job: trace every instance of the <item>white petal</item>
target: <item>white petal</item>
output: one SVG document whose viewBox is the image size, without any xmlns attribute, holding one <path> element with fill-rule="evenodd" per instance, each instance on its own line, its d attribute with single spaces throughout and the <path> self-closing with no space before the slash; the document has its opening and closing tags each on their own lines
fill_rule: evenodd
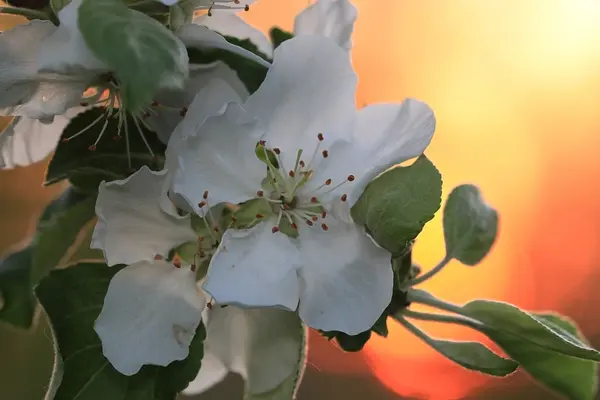
<svg viewBox="0 0 600 400">
<path fill-rule="evenodd" d="M 224 370 L 238 373 L 247 380 L 247 391 L 253 394 L 263 393 L 272 390 L 280 384 L 289 376 L 295 372 L 303 349 L 303 328 L 297 315 L 289 311 L 270 309 L 242 309 L 232 306 L 224 308 L 215 305 L 208 313 L 207 330 L 207 337 L 205 341 L 205 356 L 198 376 L 184 393 L 189 394 L 198 394 L 208 389 L 224 377 Z"/>
<path fill-rule="evenodd" d="M 259 51 L 272 58 L 273 51 L 273 47 L 269 39 L 262 32 L 246 22 L 240 17 L 233 13 L 216 11 L 210 15 L 203 15 L 193 20 L 193 22 L 207 27 L 219 33 L 224 36 L 229 36 L 244 40 L 248 39 L 257 46 Z"/>
<path fill-rule="evenodd" d="M 357 9 L 347 0 L 319 0 L 301 12 L 295 19 L 294 32 L 297 35 L 321 35 L 329 38 L 345 49 L 350 50 L 352 46 L 351 37 L 357 16 Z"/>
<path fill-rule="evenodd" d="M 330 228 L 325 232 L 316 227 L 300 226 L 299 244 L 303 260 L 303 268 L 298 272 L 301 279 L 301 292 L 299 308 L 300 317 L 312 328 L 328 331 L 339 331 L 354 335 L 370 329 L 391 301 L 393 286 L 393 273 L 391 267 L 391 253 L 376 246 L 364 232 L 364 229 L 353 224 L 325 220 Z"/>
<path fill-rule="evenodd" d="M 3 32 L 0 36 L 0 108 L 23 104 L 35 93 L 38 83 L 37 71 L 35 62 L 38 49 L 42 40 L 57 28 L 48 21 L 34 20 L 26 24 L 19 25 L 12 29 Z"/>
<path fill-rule="evenodd" d="M 251 113 L 257 116 L 267 129 L 266 139 L 268 146 L 281 148 L 282 152 L 291 154 L 290 159 L 293 164 L 298 149 L 302 148 L 307 156 L 311 155 L 318 144 L 317 135 L 321 133 L 334 136 L 347 135 L 350 131 L 355 113 L 355 102 L 356 76 L 353 71 L 348 53 L 330 40 L 316 36 L 300 36 L 286 41 L 275 50 L 273 64 L 260 88 L 247 100 L 246 109 Z"/>
<path fill-rule="evenodd" d="M 97 71 L 108 71 L 108 66 L 96 57 L 88 47 L 79 29 L 78 22 L 78 10 L 83 0 L 72 0 L 69 4 L 58 12 L 58 17 L 60 24 L 55 31 L 42 41 L 37 60 L 38 70 L 44 72 L 75 73 L 79 74 Z"/>
<path fill-rule="evenodd" d="M 126 375 L 132 375 L 138 372 L 142 366 L 147 364 L 165 366 L 176 360 L 184 360 L 189 352 L 189 347 L 201 319 L 201 313 L 206 303 L 204 297 L 196 288 L 195 274 L 187 267 L 176 268 L 167 262 L 140 262 L 121 269 L 111 280 L 102 310 L 95 324 L 95 330 L 101 340 L 104 355 L 118 371 Z"/>
<path fill-rule="evenodd" d="M 187 136 L 181 144 L 170 146 L 174 149 L 169 153 L 169 157 L 177 156 L 178 164 L 176 169 L 170 170 L 174 173 L 171 195 L 181 195 L 195 212 L 201 215 L 206 211 L 198 204 L 203 201 L 204 192 L 208 191 L 208 205 L 215 205 L 222 202 L 239 203 L 255 197 L 266 174 L 266 166 L 256 157 L 255 148 L 262 132 L 256 120 L 245 111 L 238 103 L 231 102 L 222 107 L 217 115 L 207 118 L 202 125 L 195 129 L 197 134 Z M 184 121 L 186 124 L 193 121 Z"/>
<path fill-rule="evenodd" d="M 299 254 L 294 240 L 281 233 L 271 233 L 273 225 L 268 222 L 264 222 L 248 230 L 227 230 L 223 236 L 220 246 L 211 261 L 203 289 L 213 297 L 217 303 L 238 305 L 248 307 L 279 307 L 291 310 L 296 310 L 299 292 L 297 270 L 299 263 Z"/>
<path fill-rule="evenodd" d="M 262 58 L 249 51 L 230 43 L 222 36 L 206 27 L 194 23 L 184 25 L 174 33 L 187 47 L 202 49 L 222 49 L 252 60 L 266 67 L 270 67 L 270 63 Z"/>
<path fill-rule="evenodd" d="M 124 180 L 101 183 L 96 206 L 96 213 L 98 217 L 98 222 L 93 234 L 91 248 L 103 250 L 107 264 L 111 266 L 117 264 L 131 264 L 138 261 L 152 261 L 156 255 L 166 256 L 171 249 L 180 244 L 197 239 L 192 229 L 189 216 L 177 218 L 164 212 L 161 208 L 159 203 L 163 188 L 163 182 L 166 177 L 166 171 L 154 172 L 144 165 L 140 170 Z"/>
<path fill-rule="evenodd" d="M 185 107 L 192 110 L 188 118 L 197 121 L 201 118 L 203 123 L 206 117 L 198 116 L 197 106 L 192 109 L 191 104 L 197 94 L 213 79 L 219 79 L 225 81 L 230 87 L 225 94 L 229 95 L 231 87 L 237 95 L 233 98 L 227 98 L 226 101 L 233 100 L 240 102 L 244 100 L 248 97 L 248 93 L 244 85 L 238 77 L 236 72 L 222 62 L 219 61 L 207 67 L 199 67 L 191 68 L 189 78 L 185 86 L 185 90 L 166 90 L 159 92 L 155 99 L 162 107 L 158 107 L 154 109 L 155 113 L 150 116 L 146 121 L 157 133 L 160 139 L 165 143 L 167 143 L 176 126 L 182 121 L 181 110 Z M 213 104 L 221 99 L 219 93 L 204 94 L 203 96 L 211 96 L 203 99 L 203 103 Z M 225 102 L 222 101 L 218 108 L 209 115 L 214 115 Z"/>
<path fill-rule="evenodd" d="M 46 124 L 42 123 L 38 120 L 24 117 L 15 117 L 0 135 L 0 169 L 9 169 L 19 166 L 26 166 L 41 161 L 54 150 L 63 130 L 70 120 L 67 116 L 56 116 L 51 124 Z"/>
<path fill-rule="evenodd" d="M 430 143 L 435 130 L 436 122 L 433 112 L 427 104 L 414 99 L 407 99 L 401 104 L 380 104 L 368 106 L 358 112 L 355 134 L 355 156 L 350 160 L 346 157 L 335 157 L 335 163 L 346 163 L 346 167 L 336 167 L 348 170 L 351 166 L 357 179 L 350 185 L 351 190 L 348 194 L 348 202 L 351 207 L 363 192 L 365 187 L 371 180 L 382 172 L 393 166 L 422 154 Z"/>
</svg>

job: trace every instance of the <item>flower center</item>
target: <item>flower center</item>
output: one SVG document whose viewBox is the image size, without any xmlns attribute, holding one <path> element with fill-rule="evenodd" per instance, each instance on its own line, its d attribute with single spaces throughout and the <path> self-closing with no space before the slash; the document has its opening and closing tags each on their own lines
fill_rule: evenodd
<svg viewBox="0 0 600 400">
<path fill-rule="evenodd" d="M 315 172 L 330 156 L 329 150 L 321 148 L 325 137 L 320 132 L 317 136 L 318 143 L 308 163 L 302 159 L 303 150 L 299 149 L 296 154 L 295 161 L 292 169 L 287 170 L 283 161 L 284 156 L 279 148 L 267 149 L 265 140 L 259 142 L 256 149 L 257 155 L 267 166 L 267 176 L 263 183 L 263 188 L 257 192 L 257 196 L 266 200 L 270 203 L 276 216 L 276 222 L 272 229 L 273 233 L 281 231 L 291 236 L 297 236 L 298 223 L 302 222 L 311 227 L 318 226 L 325 231 L 329 229 L 327 222 L 328 214 L 324 204 L 321 200 L 324 196 L 350 182 L 354 181 L 355 177 L 349 174 L 344 181 L 336 183 L 330 178 L 325 179 L 319 186 L 309 185 L 310 189 L 307 189 L 307 185 L 315 176 Z M 342 202 L 346 201 L 348 195 L 344 194 L 338 200 Z"/>
</svg>

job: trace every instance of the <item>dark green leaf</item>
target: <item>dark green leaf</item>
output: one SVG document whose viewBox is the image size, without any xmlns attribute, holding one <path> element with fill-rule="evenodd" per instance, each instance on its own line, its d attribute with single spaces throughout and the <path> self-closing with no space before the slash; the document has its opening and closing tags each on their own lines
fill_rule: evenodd
<svg viewBox="0 0 600 400">
<path fill-rule="evenodd" d="M 23 250 L 12 254 L 0 262 L 0 294 L 3 300 L 3 305 L 0 309 L 0 320 L 7 322 L 16 326 L 26 328 L 31 325 L 35 307 L 35 300 L 33 296 L 33 288 L 51 269 L 55 268 L 73 244 L 82 227 L 94 217 L 94 208 L 95 198 L 84 196 L 72 189 L 69 189 L 47 207 L 41 217 L 36 235 L 29 246 Z"/>
<path fill-rule="evenodd" d="M 61 356 L 56 366 L 51 388 L 56 393 L 52 400 L 100 400 L 113 399 L 136 400 L 174 400 L 177 396 L 198 374 L 203 353 L 204 327 L 201 323 L 190 347 L 190 355 L 186 360 L 173 362 L 168 367 L 144 366 L 137 375 L 129 376 L 122 375 L 113 368 L 103 355 L 101 343 L 93 328 L 93 324 L 100 312 L 110 280 L 121 267 L 108 267 L 104 264 L 96 263 L 82 263 L 67 269 L 55 271 L 36 288 L 36 293 L 49 317 L 53 330 L 56 348 Z"/>
<path fill-rule="evenodd" d="M 498 215 L 496 211 L 485 203 L 478 188 L 472 185 L 461 185 L 453 190 L 446 202 L 443 219 L 446 250 L 449 257 L 457 259 L 467 265 L 476 265 L 484 258 L 491 248 L 496 238 L 498 225 Z"/>
<path fill-rule="evenodd" d="M 83 0 L 79 10 L 78 25 L 87 44 L 97 57 L 105 62 L 117 76 L 120 86 L 121 101 L 126 109 L 136 112 L 149 105 L 154 95 L 160 87 L 169 88 L 182 88 L 188 75 L 188 60 L 185 47 L 167 28 L 152 18 L 140 12 L 131 9 L 121 0 Z"/>
<path fill-rule="evenodd" d="M 190 59 L 190 63 L 199 64 L 209 64 L 220 60 L 236 71 L 237 75 L 244 84 L 249 92 L 252 93 L 257 90 L 264 80 L 268 70 L 265 66 L 259 64 L 255 61 L 223 49 L 210 49 L 202 50 L 195 48 L 188 48 L 188 54 Z M 268 57 L 258 50 L 258 47 L 248 39 L 241 40 L 233 37 L 225 36 L 225 38 L 228 42 L 248 50 L 268 61 Z"/>
<path fill-rule="evenodd" d="M 290 32 L 286 31 L 283 30 L 277 27 L 270 28 L 269 35 L 274 48 L 275 49 L 284 42 L 294 37 L 294 34 Z"/>
<path fill-rule="evenodd" d="M 441 175 L 432 163 L 423 155 L 416 160 L 412 165 L 405 167 L 396 167 L 385 172 L 373 180 L 366 188 L 364 192 L 352 209 L 352 216 L 357 223 L 365 225 L 367 230 L 377 243 L 395 255 L 403 255 L 407 248 L 421 231 L 426 223 L 433 218 L 441 203 L 441 194 L 442 182 Z"/>
<path fill-rule="evenodd" d="M 371 330 L 377 334 L 383 337 L 387 337 L 389 333 L 387 325 L 387 317 L 388 317 L 387 313 L 384 313 L 376 322 L 373 326 Z"/>
<path fill-rule="evenodd" d="M 360 351 L 369 340 L 371 336 L 371 330 L 354 335 L 349 335 L 345 333 L 336 331 L 325 332 L 323 331 L 321 332 L 328 340 L 335 339 L 339 345 L 344 351 L 351 352 L 356 352 Z"/>
<path fill-rule="evenodd" d="M 69 178 L 74 185 L 88 191 L 96 190 L 102 180 L 110 181 L 124 178 L 145 165 L 159 170 L 161 158 L 165 150 L 165 146 L 158 138 L 155 133 L 141 126 L 142 132 L 155 156 L 150 153 L 133 119 L 129 117 L 127 121 L 127 133 L 122 128 L 120 137 L 116 135 L 118 128 L 118 119 L 110 118 L 102 138 L 93 150 L 89 149 L 101 132 L 104 124 L 102 119 L 80 135 L 68 140 L 64 140 L 83 130 L 104 113 L 104 109 L 99 107 L 84 112 L 72 119 L 63 132 L 62 136 L 55 153 L 48 167 L 45 184 L 48 185 Z M 126 146 L 129 139 L 129 152 Z"/>
</svg>

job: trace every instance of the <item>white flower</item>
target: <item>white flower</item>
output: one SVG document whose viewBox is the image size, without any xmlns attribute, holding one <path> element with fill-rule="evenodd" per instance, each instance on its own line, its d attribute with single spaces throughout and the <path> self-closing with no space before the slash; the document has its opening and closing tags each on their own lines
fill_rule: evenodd
<svg viewBox="0 0 600 400">
<path fill-rule="evenodd" d="M 227 230 L 211 262 L 204 288 L 218 303 L 257 307 L 280 307 L 299 311 L 300 317 L 312 328 L 356 334 L 369 329 L 379 317 L 391 300 L 393 280 L 389 253 L 375 245 L 362 228 L 352 223 L 349 211 L 372 178 L 394 165 L 422 154 L 432 138 L 435 122 L 432 111 L 423 103 L 410 99 L 400 104 L 373 105 L 356 112 L 355 99 L 356 79 L 347 52 L 335 43 L 320 36 L 299 36 L 282 44 L 275 52 L 274 63 L 261 87 L 242 104 L 233 99 L 222 104 L 216 115 L 209 116 L 193 106 L 181 125 L 195 129 L 171 138 L 167 158 L 173 174 L 170 196 L 185 200 L 198 215 L 205 215 L 205 208 L 222 202 L 241 203 L 259 196 L 271 202 L 276 217 L 247 230 Z M 260 143 L 277 153 L 278 168 L 272 164 L 268 168 L 256 157 L 255 148 Z M 284 226 L 297 228 L 297 239 L 279 232 Z M 216 80 L 212 85 L 217 88 L 227 85 Z"/>
<path fill-rule="evenodd" d="M 297 367 L 304 362 L 305 344 L 304 330 L 296 314 L 287 311 L 272 309 L 243 309 L 231 306 L 225 308 L 215 305 L 209 310 L 205 310 L 207 334 L 204 344 L 204 355 L 198 376 L 183 393 L 189 395 L 202 393 L 221 381 L 230 372 L 240 374 L 246 382 L 246 393 L 257 395 L 273 390 L 294 373 L 302 374 L 303 365 Z"/>
<path fill-rule="evenodd" d="M 197 290 L 194 268 L 186 265 L 172 264 L 156 259 L 166 255 L 174 246 L 197 239 L 190 225 L 190 217 L 176 217 L 162 211 L 159 202 L 167 171 L 154 172 L 144 167 L 125 180 L 100 184 L 96 210 L 99 219 L 93 234 L 91 247 L 103 250 L 108 265 L 130 264 L 115 275 L 110 283 L 102 311 L 95 324 L 95 329 L 101 339 L 104 355 L 119 372 L 128 375 L 135 374 L 144 364 L 166 365 L 175 360 L 181 360 L 188 356 L 190 342 L 201 319 L 201 312 L 206 303 L 203 294 Z"/>
<path fill-rule="evenodd" d="M 310 5 L 296 16 L 294 26 L 294 32 L 295 36 L 306 35 L 319 35 L 331 39 L 344 48 L 348 50 L 352 47 L 351 38 L 357 16 L 357 10 L 349 0 L 319 0 Z M 254 43 L 262 53 L 270 57 L 273 53 L 273 46 L 269 39 L 259 30 L 250 25 L 237 15 L 230 12 L 215 12 L 210 15 L 203 15 L 194 19 L 194 23 L 206 26 L 224 35 L 231 36 L 241 39 L 248 39 Z"/>
</svg>

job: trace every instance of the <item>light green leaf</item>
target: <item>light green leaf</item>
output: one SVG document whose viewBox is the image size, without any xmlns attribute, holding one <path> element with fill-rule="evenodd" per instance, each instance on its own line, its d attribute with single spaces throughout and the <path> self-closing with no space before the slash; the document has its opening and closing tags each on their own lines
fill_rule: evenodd
<svg viewBox="0 0 600 400">
<path fill-rule="evenodd" d="M 402 254 L 421 231 L 426 223 L 433 218 L 441 203 L 441 196 L 442 180 L 440 174 L 433 164 L 423 155 L 416 160 L 412 165 L 405 167 L 396 167 L 385 172 L 373 180 L 366 188 L 364 192 L 352 209 L 352 216 L 357 223 L 365 225 L 367 230 L 377 243 L 395 255 Z"/>
<path fill-rule="evenodd" d="M 36 293 L 49 317 L 53 331 L 56 349 L 59 354 L 50 386 L 50 391 L 53 396 L 46 398 L 54 400 L 98 400 L 115 399 L 138 400 L 175 400 L 177 396 L 196 376 L 199 370 L 203 354 L 204 326 L 200 324 L 190 347 L 190 354 L 185 360 L 172 362 L 168 367 L 145 366 L 134 376 L 125 376 L 116 371 L 102 354 L 102 345 L 93 328 L 93 324 L 101 310 L 110 279 L 122 268 L 110 267 L 100 263 L 82 263 L 70 268 L 55 271 L 37 287 Z"/>
<path fill-rule="evenodd" d="M 87 44 L 97 57 L 103 61 L 113 70 L 120 84 L 121 99 L 124 107 L 133 112 L 137 112 L 150 105 L 153 97 L 159 88 L 168 88 L 177 89 L 182 88 L 188 76 L 188 56 L 184 45 L 164 26 L 152 18 L 140 12 L 128 8 L 122 0 L 84 0 L 79 9 L 79 27 Z"/>
<path fill-rule="evenodd" d="M 444 340 L 432 338 L 423 331 L 408 321 L 400 314 L 394 317 L 394 318 L 410 331 L 434 349 L 450 360 L 468 369 L 485 373 L 489 375 L 498 376 L 506 376 L 512 373 L 520 366 L 512 360 L 504 358 L 496 354 L 482 344 L 477 342 Z"/>
<path fill-rule="evenodd" d="M 491 248 L 496 238 L 498 226 L 498 215 L 496 211 L 485 203 L 478 188 L 472 185 L 461 185 L 453 190 L 446 202 L 443 219 L 447 255 L 451 258 L 455 258 L 467 265 L 476 265 L 484 258 Z"/>
<path fill-rule="evenodd" d="M 35 308 L 35 300 L 33 294 L 33 287 L 52 269 L 56 267 L 61 259 L 69 250 L 83 226 L 94 217 L 94 208 L 95 198 L 80 194 L 72 189 L 69 189 L 47 207 L 40 219 L 36 235 L 28 247 L 18 252 L 12 254 L 0 262 L 0 293 L 3 299 L 3 305 L 0 309 L 0 320 L 4 321 L 19 327 L 28 328 L 31 324 Z"/>
<path fill-rule="evenodd" d="M 193 18 L 194 14 L 194 8 L 191 4 L 183 2 L 179 2 L 174 5 L 169 7 L 169 26 L 172 31 L 176 31 L 180 28 L 185 24 L 192 23 Z"/>
<path fill-rule="evenodd" d="M 462 307 L 463 315 L 485 323 L 481 330 L 504 349 L 510 356 L 524 365 L 521 355 L 528 357 L 535 357 L 536 352 L 542 349 L 573 357 L 590 360 L 600 361 L 600 353 L 581 341 L 575 336 L 566 332 L 562 329 L 557 329 L 551 325 L 544 319 L 524 311 L 507 303 L 485 300 L 475 300 Z"/>
</svg>

